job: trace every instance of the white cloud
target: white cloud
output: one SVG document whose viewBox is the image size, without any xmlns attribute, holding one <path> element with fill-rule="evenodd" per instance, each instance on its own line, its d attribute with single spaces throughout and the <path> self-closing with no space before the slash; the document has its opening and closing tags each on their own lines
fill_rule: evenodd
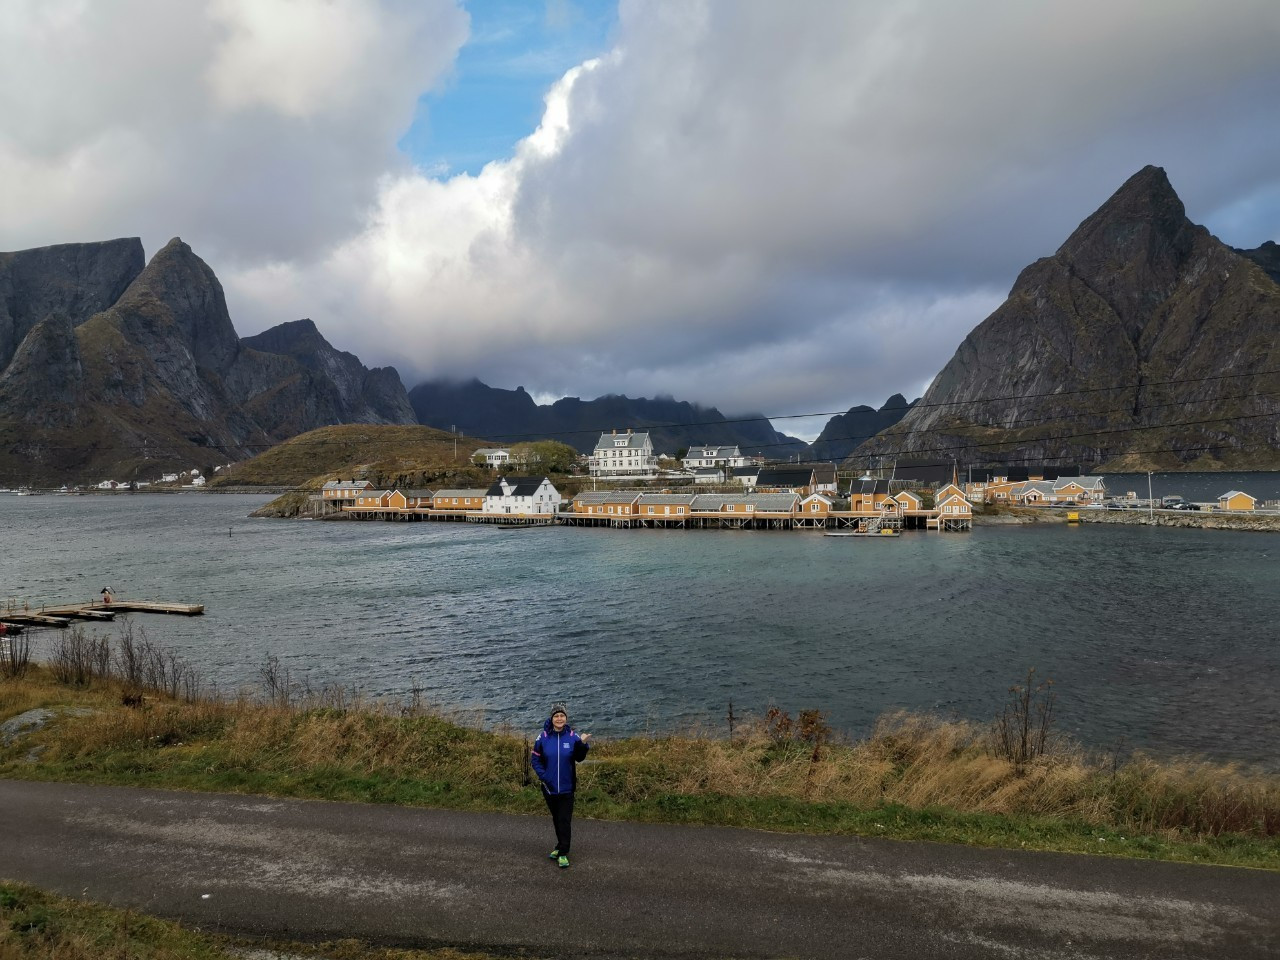
<svg viewBox="0 0 1280 960">
<path fill-rule="evenodd" d="M 0 8 L 0 33 L 7 47 L 0 68 L 0 249 L 140 234 L 150 250 L 180 233 L 222 273 L 231 265 L 270 258 L 307 260 L 361 229 L 383 175 L 408 168 L 394 144 L 413 116 L 419 95 L 445 76 L 467 34 L 467 16 L 450 0 L 117 0 L 111 4 L 72 0 L 7 0 Z"/>
</svg>

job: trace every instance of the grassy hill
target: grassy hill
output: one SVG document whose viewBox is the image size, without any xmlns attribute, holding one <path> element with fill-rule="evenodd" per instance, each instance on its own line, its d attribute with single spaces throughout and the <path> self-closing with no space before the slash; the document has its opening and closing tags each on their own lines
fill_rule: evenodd
<svg viewBox="0 0 1280 960">
<path fill-rule="evenodd" d="M 442 486 L 486 486 L 492 481 L 489 472 L 472 464 L 471 457 L 482 442 L 423 426 L 375 425 L 358 424 L 328 426 L 301 434 L 223 472 L 210 483 L 212 487 L 292 486 L 300 489 L 264 508 L 272 515 L 295 516 L 294 499 L 304 504 L 306 492 L 317 490 L 326 480 L 345 478 L 367 479 L 377 487 L 398 487 L 402 489 Z"/>
</svg>

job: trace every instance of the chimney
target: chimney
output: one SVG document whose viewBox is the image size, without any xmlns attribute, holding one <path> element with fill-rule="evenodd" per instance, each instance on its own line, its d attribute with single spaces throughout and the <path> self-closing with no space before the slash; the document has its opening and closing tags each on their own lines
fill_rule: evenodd
<svg viewBox="0 0 1280 960">
<path fill-rule="evenodd" d="M 612 430 L 612 435 L 616 436 L 617 434 L 617 430 L 615 429 Z"/>
<path fill-rule="evenodd" d="M 633 432 L 632 428 L 628 428 L 627 433 L 629 435 L 631 435 Z"/>
</svg>

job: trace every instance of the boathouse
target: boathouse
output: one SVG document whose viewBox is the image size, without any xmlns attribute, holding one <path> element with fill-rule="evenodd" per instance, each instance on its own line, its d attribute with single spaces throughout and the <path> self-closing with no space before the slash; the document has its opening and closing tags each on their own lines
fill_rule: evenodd
<svg viewBox="0 0 1280 960">
<path fill-rule="evenodd" d="M 482 509 L 486 493 L 485 489 L 443 489 L 435 492 L 430 500 L 432 509 L 440 511 L 478 511 Z"/>
<path fill-rule="evenodd" d="M 1231 490 L 1218 497 L 1218 509 L 1225 511 L 1252 511 L 1256 509 L 1257 499 L 1245 492 L 1236 490 Z"/>
<path fill-rule="evenodd" d="M 556 514 L 563 497 L 547 477 L 499 477 L 491 487 L 486 491 L 481 509 L 484 514 L 502 514 L 527 515 Z"/>
</svg>

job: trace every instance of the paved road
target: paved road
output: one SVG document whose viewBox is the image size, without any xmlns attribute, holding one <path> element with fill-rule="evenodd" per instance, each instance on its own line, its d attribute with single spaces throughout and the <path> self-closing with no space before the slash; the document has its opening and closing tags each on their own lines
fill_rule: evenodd
<svg viewBox="0 0 1280 960">
<path fill-rule="evenodd" d="M 1265 872 L 835 837 L 800 837 L 745 830 L 596 822 L 575 822 L 574 866 L 561 872 L 544 857 L 551 840 L 550 819 L 93 786 L 0 781 L 0 877 L 144 911 L 225 932 L 306 939 L 351 936 L 387 944 L 426 946 L 449 944 L 506 952 L 522 947 L 543 957 L 890 958 L 1227 958 L 1280 957 L 1280 875 Z"/>
</svg>

